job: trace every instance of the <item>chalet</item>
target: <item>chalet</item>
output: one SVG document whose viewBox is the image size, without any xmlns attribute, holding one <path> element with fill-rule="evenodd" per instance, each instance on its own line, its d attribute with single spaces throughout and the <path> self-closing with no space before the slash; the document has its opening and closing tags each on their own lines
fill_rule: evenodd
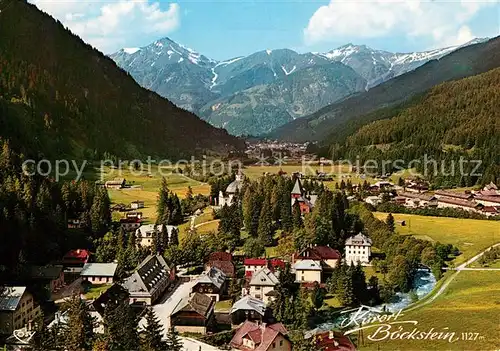
<svg viewBox="0 0 500 351">
<path fill-rule="evenodd" d="M 44 266 L 31 266 L 29 270 L 30 280 L 36 283 L 40 283 L 44 285 L 50 293 L 54 293 L 64 286 L 64 267 L 61 265 L 48 265 Z"/>
<path fill-rule="evenodd" d="M 120 221 L 120 225 L 121 229 L 125 232 L 133 232 L 137 230 L 141 225 L 141 219 L 134 218 L 130 218 L 126 217 L 128 218 L 121 218 Z"/>
<path fill-rule="evenodd" d="M 484 206 L 481 210 L 482 214 L 488 217 L 496 216 L 500 216 L 500 207 L 488 206 Z"/>
<path fill-rule="evenodd" d="M 296 281 L 302 283 L 306 283 L 315 282 L 322 283 L 322 273 L 323 269 L 321 264 L 319 261 L 308 259 L 304 259 L 298 261 L 294 263 L 293 268 L 295 272 L 296 276 Z"/>
<path fill-rule="evenodd" d="M 422 193 L 416 193 L 401 191 L 403 192 L 398 192 L 398 196 L 395 198 L 395 202 L 402 205 L 406 207 L 414 208 L 429 207 L 437 207 L 437 197 L 430 195 Z"/>
<path fill-rule="evenodd" d="M 118 264 L 116 263 L 86 263 L 83 268 L 80 274 L 83 280 L 91 283 L 96 285 L 103 284 L 111 284 L 114 282 L 116 271 Z"/>
<path fill-rule="evenodd" d="M 222 206 L 226 205 L 230 207 L 233 202 L 235 195 L 241 191 L 243 187 L 244 181 L 244 176 L 240 171 L 236 176 L 234 181 L 229 184 L 224 193 L 221 191 L 219 192 L 218 201 L 218 205 L 222 207 Z"/>
<path fill-rule="evenodd" d="M 32 294 L 28 292 L 25 286 L 0 286 L 0 334 L 4 334 L 8 335 L 12 334 L 14 330 L 17 330 L 27 326 L 39 316 L 40 312 L 40 308 L 35 302 Z"/>
<path fill-rule="evenodd" d="M 251 321 L 247 321 L 237 330 L 230 343 L 231 350 L 236 351 L 248 351 L 252 350 L 259 351 L 268 351 L 272 350 L 277 351 L 292 351 L 292 346 L 286 329 L 281 323 L 269 324 L 263 323 L 259 324 Z"/>
<path fill-rule="evenodd" d="M 472 200 L 474 198 L 473 194 L 469 193 L 465 193 L 455 192 L 444 190 L 439 190 L 435 191 L 435 196 L 437 199 L 448 198 L 456 199 L 468 201 Z"/>
<path fill-rule="evenodd" d="M 472 201 L 464 200 L 459 198 L 443 197 L 439 197 L 438 200 L 438 208 L 453 208 L 460 209 L 471 212 L 480 212 L 484 206 L 482 204 Z"/>
<path fill-rule="evenodd" d="M 66 253 L 63 257 L 61 263 L 64 267 L 64 272 L 71 274 L 79 274 L 85 264 L 89 261 L 90 255 L 89 251 L 84 249 L 74 249 L 76 250 L 71 250 Z"/>
<path fill-rule="evenodd" d="M 348 265 L 360 263 L 365 264 L 369 263 L 371 255 L 372 240 L 368 237 L 361 233 L 358 234 L 347 239 L 345 245 L 345 260 Z"/>
<path fill-rule="evenodd" d="M 124 178 L 115 178 L 112 180 L 106 181 L 105 184 L 105 188 L 110 189 L 121 189 L 125 187 L 126 181 Z"/>
<path fill-rule="evenodd" d="M 477 195 L 474 199 L 476 202 L 481 204 L 485 206 L 489 206 L 500 207 L 500 196 L 493 196 Z"/>
<path fill-rule="evenodd" d="M 306 266 L 300 265 L 298 267 L 307 267 L 310 269 L 299 269 L 299 272 L 296 271 L 296 278 L 298 274 L 298 281 L 311 281 L 306 279 L 306 277 L 313 278 L 313 276 L 317 277 L 317 265 L 321 266 L 321 274 L 322 278 L 319 283 L 326 281 L 331 275 L 334 269 L 339 263 L 341 259 L 341 255 L 340 252 L 327 246 L 310 246 L 292 256 L 292 261 L 294 266 L 301 261 L 306 261 Z M 311 261 L 315 261 L 316 265 L 311 265 Z M 302 280 L 302 271 L 304 271 L 304 280 Z M 310 271 L 316 272 L 314 274 Z"/>
<path fill-rule="evenodd" d="M 316 333 L 312 336 L 314 344 L 317 350 L 328 351 L 356 351 L 356 347 L 349 338 L 340 332 L 331 331 L 322 332 Z M 310 337 L 305 337 L 308 339 Z"/>
<path fill-rule="evenodd" d="M 138 246 L 143 247 L 149 247 L 152 245 L 154 238 L 154 232 L 160 233 L 162 230 L 166 229 L 167 233 L 167 237 L 168 243 L 171 239 L 173 235 L 178 234 L 178 229 L 176 226 L 168 225 L 164 226 L 163 224 L 156 225 L 152 224 L 142 225 L 136 229 L 136 242 Z"/>
<path fill-rule="evenodd" d="M 191 296 L 182 298 L 174 308 L 170 319 L 170 323 L 178 332 L 185 333 L 187 332 L 205 335 L 211 328 L 215 321 L 214 312 L 215 302 L 211 298 L 203 294 L 195 293 Z"/>
<path fill-rule="evenodd" d="M 297 202 L 300 209 L 301 214 L 306 214 L 311 212 L 314 206 L 317 199 L 316 195 L 307 196 L 300 182 L 299 178 L 297 178 L 291 193 L 291 204 L 292 208 Z"/>
<path fill-rule="evenodd" d="M 284 270 L 285 266 L 285 262 L 279 259 L 273 259 L 267 260 L 269 259 L 254 258 L 244 259 L 245 273 L 246 278 L 250 278 L 254 272 L 264 267 L 267 267 L 274 272 L 279 268 Z"/>
<path fill-rule="evenodd" d="M 144 201 L 137 200 L 132 202 L 131 201 L 130 208 L 135 210 L 137 209 L 144 208 Z"/>
<path fill-rule="evenodd" d="M 143 215 L 143 213 L 142 212 L 132 211 L 127 213 L 126 214 L 126 218 L 133 219 L 142 219 Z"/>
<path fill-rule="evenodd" d="M 165 291 L 176 279 L 175 266 L 169 266 L 161 255 L 148 255 L 135 270 L 133 274 L 124 281 L 123 286 L 129 292 L 130 304 L 140 304 L 151 305 L 157 301 L 162 296 Z"/>
<path fill-rule="evenodd" d="M 231 317 L 231 321 L 232 325 L 239 325 L 245 321 L 260 322 L 266 322 L 269 317 L 270 319 L 270 310 L 266 306 L 266 305 L 261 299 L 257 299 L 249 295 L 246 295 L 239 300 L 234 303 L 230 311 Z"/>
<path fill-rule="evenodd" d="M 370 186 L 370 191 L 376 193 L 378 193 L 382 191 L 392 189 L 394 186 L 394 184 L 390 182 L 386 181 L 379 181 Z"/>
<path fill-rule="evenodd" d="M 209 271 L 203 273 L 196 281 L 192 289 L 192 293 L 199 293 L 207 295 L 215 301 L 220 301 L 221 297 L 226 294 L 227 286 L 227 277 L 222 271 L 217 268 L 213 267 L 208 270 Z"/>
<path fill-rule="evenodd" d="M 122 203 L 119 203 L 114 205 L 110 208 L 112 212 L 113 211 L 118 212 L 123 212 L 127 210 L 127 206 L 126 205 Z"/>
<path fill-rule="evenodd" d="M 249 295 L 257 299 L 262 300 L 265 304 L 269 304 L 273 299 L 275 295 L 275 288 L 279 283 L 278 272 L 274 272 L 267 267 L 263 267 L 255 272 L 252 276 L 248 285 L 249 287 Z"/>
<path fill-rule="evenodd" d="M 214 252 L 209 256 L 209 260 L 205 265 L 205 269 L 207 272 L 210 268 L 214 267 L 220 270 L 225 274 L 227 278 L 234 278 L 236 275 L 236 271 L 235 266 L 233 262 L 233 258 L 231 253 L 223 252 Z"/>
<path fill-rule="evenodd" d="M 80 229 L 84 227 L 84 222 L 79 219 L 68 219 L 67 222 L 67 228 L 70 229 Z"/>
</svg>

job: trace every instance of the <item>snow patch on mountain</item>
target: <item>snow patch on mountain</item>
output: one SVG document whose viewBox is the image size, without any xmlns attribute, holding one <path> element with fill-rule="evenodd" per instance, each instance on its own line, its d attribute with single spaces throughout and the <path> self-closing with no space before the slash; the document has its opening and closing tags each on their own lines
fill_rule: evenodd
<svg viewBox="0 0 500 351">
<path fill-rule="evenodd" d="M 141 49 L 139 48 L 124 48 L 123 51 L 128 54 L 130 55 L 135 53 Z"/>
<path fill-rule="evenodd" d="M 286 74 L 284 75 L 288 75 L 292 73 L 296 70 L 296 66 L 294 65 L 292 69 L 289 71 L 287 71 L 285 67 L 282 65 L 281 67 L 283 71 Z"/>
</svg>

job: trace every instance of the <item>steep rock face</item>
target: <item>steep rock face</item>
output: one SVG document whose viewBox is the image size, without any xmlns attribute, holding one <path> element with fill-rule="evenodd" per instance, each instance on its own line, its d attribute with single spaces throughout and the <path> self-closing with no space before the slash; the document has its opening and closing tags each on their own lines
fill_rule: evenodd
<svg viewBox="0 0 500 351">
<path fill-rule="evenodd" d="M 244 57 L 238 57 L 222 61 L 213 60 L 168 38 L 164 38 L 142 48 L 126 48 L 110 56 L 118 65 L 127 71 L 143 86 L 168 98 L 178 106 L 193 112 L 217 126 L 225 126 L 232 134 L 263 134 L 287 122 L 314 112 L 351 94 L 365 91 L 387 80 L 412 70 L 433 59 L 437 59 L 457 49 L 453 47 L 426 52 L 401 54 L 372 49 L 366 46 L 349 44 L 326 53 L 307 53 L 301 54 L 289 49 L 263 50 Z M 298 77 L 306 82 L 297 84 Z M 317 82 L 316 87 L 304 88 Z M 332 92 L 323 92 L 322 89 L 332 89 Z M 364 79 L 364 85 L 360 85 L 359 79 Z M 358 77 L 352 77 L 353 70 Z M 325 76 L 320 78 L 319 71 Z"/>
</svg>

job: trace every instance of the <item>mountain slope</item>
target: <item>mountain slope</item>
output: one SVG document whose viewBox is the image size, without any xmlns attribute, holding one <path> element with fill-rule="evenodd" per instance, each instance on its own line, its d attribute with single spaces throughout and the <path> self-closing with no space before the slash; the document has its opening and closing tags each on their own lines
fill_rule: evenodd
<svg viewBox="0 0 500 351">
<path fill-rule="evenodd" d="M 244 57 L 238 57 L 218 62 L 176 43 L 167 37 L 144 47 L 123 49 L 111 56 L 119 66 L 126 70 L 143 86 L 171 99 L 176 105 L 196 113 L 215 126 L 226 126 L 233 134 L 262 134 L 285 123 L 306 115 L 356 92 L 362 92 L 387 80 L 416 68 L 433 59 L 437 59 L 457 49 L 453 47 L 425 52 L 409 53 L 392 53 L 358 45 L 349 44 L 326 53 L 307 53 L 301 54 L 289 49 L 263 50 Z M 331 94 L 313 92 L 295 84 L 287 87 L 288 78 L 300 72 L 303 80 L 311 82 L 318 79 L 318 72 L 325 72 L 324 68 L 314 69 L 310 68 L 327 65 L 335 69 L 324 74 L 328 82 L 323 88 L 335 90 Z M 348 66 L 365 80 L 364 86 L 354 84 L 355 90 L 351 89 L 352 80 Z M 290 101 L 291 95 L 299 107 L 282 106 Z M 337 73 L 340 79 L 347 76 L 347 81 L 343 82 L 332 76 Z M 254 101 L 259 101 L 260 105 L 255 109 Z M 350 87 L 342 90 L 342 86 Z"/>
<path fill-rule="evenodd" d="M 296 120 L 281 127 L 270 133 L 270 137 L 288 140 L 303 141 L 312 140 L 321 141 L 325 139 L 324 143 L 340 142 L 368 121 L 390 117 L 379 113 L 369 114 L 379 109 L 397 105 L 443 82 L 462 78 L 482 73 L 500 66 L 500 37 L 485 42 L 465 47 L 451 53 L 438 60 L 431 61 L 413 71 L 406 73 L 377 86 L 369 90 L 328 106 L 309 116 Z"/>
<path fill-rule="evenodd" d="M 223 127 L 231 133 L 238 134 L 239 130 L 245 130 L 247 134 L 256 135 L 271 131 L 274 127 L 284 124 L 296 118 L 313 112 L 332 101 L 336 101 L 349 95 L 364 89 L 366 81 L 351 69 L 339 63 L 332 63 L 323 65 L 308 67 L 291 73 L 272 83 L 259 85 L 236 93 L 230 96 L 215 100 L 201 110 L 200 114 L 213 125 Z"/>
<path fill-rule="evenodd" d="M 124 157 L 147 155 L 169 157 L 180 157 L 206 151 L 225 152 L 243 147 L 241 141 L 228 135 L 226 131 L 214 128 L 194 115 L 178 108 L 155 93 L 143 89 L 126 73 L 119 69 L 113 61 L 88 45 L 65 29 L 61 24 L 24 1 L 2 0 L 0 4 L 0 113 L 0 137 L 12 139 L 14 144 L 29 153 L 37 152 L 50 156 L 73 155 L 81 157 L 92 155 L 99 157 L 105 152 Z"/>
<path fill-rule="evenodd" d="M 427 169 L 428 177 L 436 177 L 439 183 L 444 184 L 445 178 L 448 186 L 454 185 L 471 186 L 478 180 L 483 183 L 500 182 L 500 110 L 500 67 L 485 73 L 455 81 L 444 83 L 433 88 L 411 103 L 394 111 L 394 117 L 370 123 L 362 127 L 349 137 L 343 146 L 334 148 L 338 156 L 354 159 L 394 160 L 398 159 L 407 161 L 421 159 L 425 153 L 428 159 L 445 160 L 444 166 L 448 174 L 443 178 L 443 171 L 433 175 L 433 169 Z M 460 156 L 467 160 L 481 160 L 480 165 L 475 162 L 464 162 L 465 171 L 462 175 L 457 162 L 453 171 L 451 160 L 458 162 Z M 484 179 L 470 174 L 477 164 L 479 169 L 474 170 L 475 174 L 483 173 Z M 418 169 L 424 171 L 422 164 L 416 163 Z"/>
</svg>

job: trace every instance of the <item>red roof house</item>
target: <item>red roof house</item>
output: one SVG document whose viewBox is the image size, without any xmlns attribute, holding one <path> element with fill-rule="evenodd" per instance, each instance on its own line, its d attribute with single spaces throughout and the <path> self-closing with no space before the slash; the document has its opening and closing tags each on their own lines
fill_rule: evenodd
<svg viewBox="0 0 500 351">
<path fill-rule="evenodd" d="M 317 334 L 314 337 L 314 341 L 316 346 L 318 350 L 327 351 L 355 351 L 356 349 L 354 345 L 349 338 L 341 333 L 337 332 L 330 331 Z"/>
<path fill-rule="evenodd" d="M 63 257 L 62 263 L 66 266 L 82 266 L 88 263 L 90 257 L 90 253 L 88 250 L 82 249 L 75 249 L 67 252 Z"/>
<path fill-rule="evenodd" d="M 279 350 L 286 351 L 292 350 L 292 345 L 287 335 L 288 333 L 285 327 L 281 323 L 269 324 L 246 321 L 236 332 L 230 343 L 233 350 L 250 351 L 250 350 L 257 351 Z"/>
<path fill-rule="evenodd" d="M 284 270 L 285 266 L 285 262 L 283 260 L 277 259 L 252 258 L 249 258 L 244 260 L 245 272 L 245 277 L 251 277 L 254 272 L 262 268 L 267 266 L 273 272 L 279 268 Z"/>
<path fill-rule="evenodd" d="M 208 261 L 228 261 L 232 262 L 233 261 L 233 257 L 231 253 L 225 252 L 214 252 L 210 254 Z"/>
</svg>

